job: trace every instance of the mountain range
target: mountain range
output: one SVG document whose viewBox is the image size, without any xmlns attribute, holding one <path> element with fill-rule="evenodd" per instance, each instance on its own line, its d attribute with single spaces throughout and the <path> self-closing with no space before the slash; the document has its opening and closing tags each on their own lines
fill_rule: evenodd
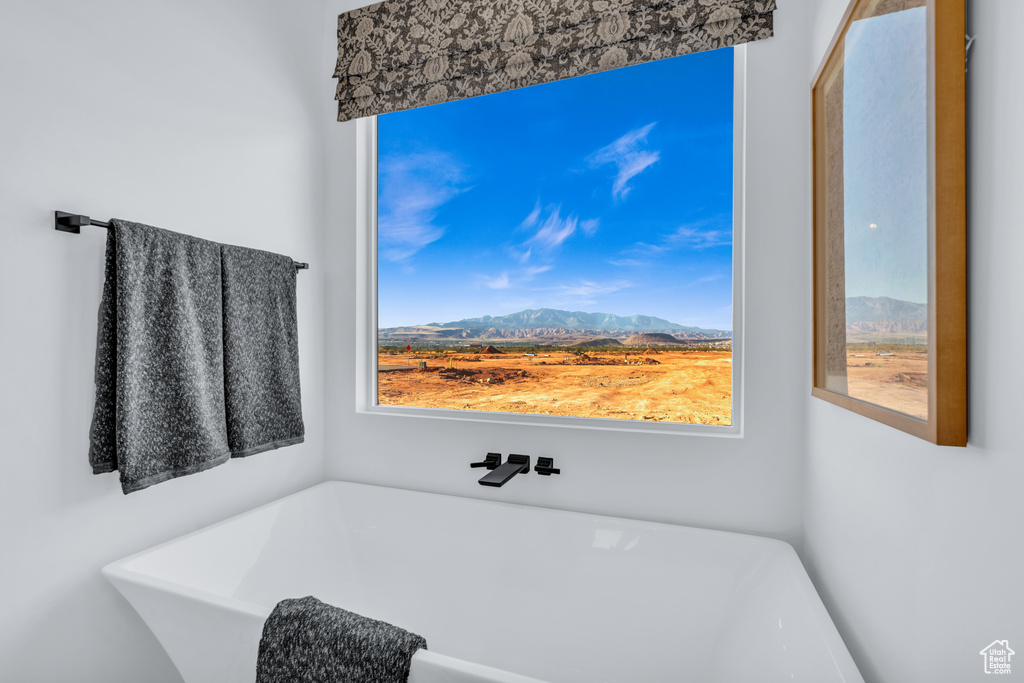
<svg viewBox="0 0 1024 683">
<path fill-rule="evenodd" d="M 520 329 L 559 328 L 571 330 L 595 330 L 641 332 L 696 332 L 729 334 L 725 331 L 683 326 L 657 317 L 641 315 L 621 316 L 608 313 L 592 313 L 544 308 L 524 310 L 516 313 L 500 316 L 486 316 L 445 323 L 430 323 L 429 327 L 460 328 L 480 327 L 502 329 Z"/>
<path fill-rule="evenodd" d="M 390 328 L 383 328 L 378 331 L 378 341 L 423 340 L 484 339 L 494 340 L 507 339 L 529 340 L 534 339 L 563 340 L 577 340 L 584 338 L 604 337 L 625 339 L 636 333 L 661 333 L 674 336 L 682 342 L 700 340 L 727 340 L 732 338 L 731 331 L 680 325 L 661 318 L 643 315 L 621 316 L 609 313 L 574 311 L 543 308 L 526 310 L 502 316 L 485 316 L 449 322 L 434 322 L 426 325 Z"/>
<path fill-rule="evenodd" d="M 846 320 L 848 340 L 866 340 L 882 338 L 927 338 L 928 305 L 884 297 L 851 297 L 846 299 Z"/>
</svg>

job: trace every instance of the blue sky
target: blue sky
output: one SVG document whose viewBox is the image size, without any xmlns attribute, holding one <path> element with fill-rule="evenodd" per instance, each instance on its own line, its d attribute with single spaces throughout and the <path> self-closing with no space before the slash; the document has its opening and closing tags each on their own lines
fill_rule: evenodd
<svg viewBox="0 0 1024 683">
<path fill-rule="evenodd" d="M 723 49 L 379 117 L 378 322 L 381 328 L 513 313 L 528 308 L 550 308 L 660 317 L 679 324 L 731 330 L 732 262 L 733 50 Z"/>
<path fill-rule="evenodd" d="M 844 221 L 846 297 L 887 297 L 919 303 L 927 303 L 927 223 L 928 219 L 927 156 L 927 8 L 922 7 L 852 22 L 845 40 L 843 99 L 844 151 Z"/>
</svg>

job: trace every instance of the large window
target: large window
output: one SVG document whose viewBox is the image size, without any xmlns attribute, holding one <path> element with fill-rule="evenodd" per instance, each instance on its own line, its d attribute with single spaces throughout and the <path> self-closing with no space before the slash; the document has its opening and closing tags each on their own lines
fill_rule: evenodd
<svg viewBox="0 0 1024 683">
<path fill-rule="evenodd" d="M 376 123 L 376 232 L 369 249 L 375 260 L 376 375 L 368 405 L 439 409 L 469 415 L 501 413 L 729 427 L 735 425 L 736 250 L 734 176 L 736 110 L 733 49 L 722 49 L 466 100 L 379 116 Z"/>
</svg>

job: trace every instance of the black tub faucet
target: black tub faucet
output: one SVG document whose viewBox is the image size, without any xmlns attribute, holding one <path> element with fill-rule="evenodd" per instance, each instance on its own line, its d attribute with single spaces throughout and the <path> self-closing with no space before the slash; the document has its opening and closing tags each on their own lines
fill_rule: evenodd
<svg viewBox="0 0 1024 683">
<path fill-rule="evenodd" d="M 506 463 L 498 466 L 481 478 L 479 481 L 480 485 L 498 487 L 502 486 L 512 478 L 518 474 L 525 474 L 530 472 L 530 456 L 526 455 L 510 454 Z"/>
</svg>

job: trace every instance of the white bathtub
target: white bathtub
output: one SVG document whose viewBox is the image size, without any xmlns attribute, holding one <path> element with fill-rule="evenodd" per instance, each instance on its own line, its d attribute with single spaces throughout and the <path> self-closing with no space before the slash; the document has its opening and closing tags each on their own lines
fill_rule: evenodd
<svg viewBox="0 0 1024 683">
<path fill-rule="evenodd" d="M 794 551 L 788 544 L 765 538 L 339 482 L 328 482 L 107 566 L 102 571 L 137 610 L 161 642 L 187 683 L 252 683 L 262 624 L 279 599 L 310 595 L 359 614 L 393 623 L 427 638 L 430 651 L 419 651 L 412 660 L 410 683 L 590 683 L 751 682 L 862 683 L 862 679 Z"/>
</svg>

